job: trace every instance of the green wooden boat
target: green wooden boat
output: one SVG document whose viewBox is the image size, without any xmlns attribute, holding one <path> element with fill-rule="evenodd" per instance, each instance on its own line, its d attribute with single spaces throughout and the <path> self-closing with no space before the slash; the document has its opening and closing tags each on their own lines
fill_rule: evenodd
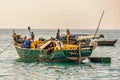
<svg viewBox="0 0 120 80">
<path fill-rule="evenodd" d="M 72 49 L 68 50 L 61 50 L 63 49 L 59 50 L 53 51 L 49 53 L 46 52 L 46 49 L 41 49 L 43 50 L 37 49 L 32 49 L 22 48 L 18 46 L 15 45 L 16 50 L 18 54 L 21 59 L 29 60 L 33 60 L 46 61 L 58 61 L 69 60 L 67 59 L 72 60 L 74 60 L 76 57 L 76 60 L 81 58 L 81 61 L 86 58 L 90 56 L 92 53 L 92 47 L 89 47 L 85 48 L 87 47 L 81 48 L 80 52 L 81 54 L 79 58 L 79 50 L 77 49 L 70 50 Z"/>
</svg>

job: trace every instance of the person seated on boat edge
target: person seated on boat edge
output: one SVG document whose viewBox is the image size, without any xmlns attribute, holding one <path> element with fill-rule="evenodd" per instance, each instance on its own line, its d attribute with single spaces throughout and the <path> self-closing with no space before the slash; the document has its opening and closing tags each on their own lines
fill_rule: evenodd
<svg viewBox="0 0 120 80">
<path fill-rule="evenodd" d="M 18 39 L 18 43 L 21 44 L 23 44 L 27 38 L 26 35 L 23 39 L 21 36 L 21 34 Z"/>
<path fill-rule="evenodd" d="M 17 46 L 21 46 L 20 42 L 21 38 L 21 35 L 17 35 L 16 38 L 16 44 Z"/>
<path fill-rule="evenodd" d="M 13 36 L 14 41 L 14 45 L 19 46 L 21 46 L 21 43 L 25 43 L 24 42 L 21 37 L 21 35 L 18 35 L 14 32 L 12 36 Z"/>
<path fill-rule="evenodd" d="M 17 34 L 14 32 L 12 36 L 14 41 L 14 45 L 18 44 L 17 43 Z"/>
<path fill-rule="evenodd" d="M 26 40 L 25 40 L 24 44 L 21 46 L 24 48 L 31 48 L 31 42 L 30 38 Z"/>
</svg>

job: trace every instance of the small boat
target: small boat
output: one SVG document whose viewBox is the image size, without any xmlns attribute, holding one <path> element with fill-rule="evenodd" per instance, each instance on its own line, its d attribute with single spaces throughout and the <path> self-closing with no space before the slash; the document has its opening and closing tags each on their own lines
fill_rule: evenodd
<svg viewBox="0 0 120 80">
<path fill-rule="evenodd" d="M 70 40 L 70 44 L 78 44 L 79 39 L 81 42 L 87 43 L 85 44 L 89 45 L 89 43 L 91 40 L 92 39 L 93 39 L 94 35 L 92 34 L 72 34 L 72 36 L 71 34 L 69 38 Z M 61 39 L 64 44 L 66 44 L 67 43 L 65 34 L 62 34 L 62 35 Z M 96 35 L 94 39 L 104 38 L 103 37 L 105 36 L 102 34 L 96 34 Z"/>
<path fill-rule="evenodd" d="M 117 41 L 117 39 L 113 40 L 97 40 L 98 44 L 98 46 L 114 46 Z M 83 40 L 88 46 L 91 40 L 89 39 L 93 39 L 93 36 L 95 35 L 81 35 L 83 36 L 78 36 L 77 40 L 78 39 L 79 40 Z M 97 34 L 94 39 L 104 38 L 104 35 L 102 34 Z M 70 41 L 75 43 L 77 41 L 74 40 Z"/>
<path fill-rule="evenodd" d="M 117 41 L 117 39 L 113 40 L 99 40 L 98 42 L 98 46 L 114 46 L 114 45 Z"/>
<path fill-rule="evenodd" d="M 86 45 L 82 45 L 84 44 L 80 41 L 82 40 L 77 40 L 78 44 L 72 44 L 70 43 L 71 39 L 68 38 L 67 40 L 65 36 L 64 38 L 63 36 L 64 40 L 66 39 L 68 43 L 65 42 L 65 43 L 61 40 L 59 40 L 59 34 L 60 32 L 58 28 L 57 36 L 56 39 L 54 39 L 46 40 L 43 44 L 39 43 L 38 42 L 38 45 L 36 41 L 36 45 L 34 44 L 36 46 L 38 47 L 34 47 L 34 48 L 30 46 L 28 47 L 24 47 L 24 42 L 25 44 L 27 40 L 28 42 L 29 40 L 31 46 L 32 44 L 31 42 L 35 43 L 36 40 L 35 41 L 33 36 L 33 38 L 31 37 L 32 40 L 30 42 L 29 38 L 28 40 L 25 39 L 25 40 L 22 44 L 17 42 L 20 40 L 16 40 L 16 34 L 13 30 L 13 36 L 15 43 L 14 45 L 18 54 L 21 59 L 26 60 L 36 60 L 46 62 L 55 62 L 69 60 L 73 60 L 78 62 L 79 63 L 86 58 L 87 58 L 91 55 L 94 48 L 94 44 L 93 46 L 91 45 L 92 46 Z M 28 29 L 29 31 L 30 33 L 30 28 Z M 39 44 L 39 48 L 38 46 Z M 74 37 L 73 38 L 74 40 Z"/>
<path fill-rule="evenodd" d="M 50 44 L 54 42 L 53 41 L 50 41 L 46 42 L 43 46 L 42 45 L 40 49 L 31 49 L 23 48 L 19 46 L 14 45 L 18 54 L 21 59 L 28 60 L 32 60 L 45 61 L 50 62 L 50 61 L 54 62 L 68 60 L 74 60 L 72 59 L 76 58 L 76 61 L 80 59 L 79 63 L 80 62 L 84 59 L 88 57 L 92 54 L 92 50 L 93 50 L 91 46 L 87 46 L 81 47 L 80 51 L 78 48 L 78 47 L 75 46 L 77 45 L 68 45 L 64 44 L 64 47 L 60 49 L 55 49 L 55 48 L 51 50 L 49 49 L 52 48 L 48 45 L 52 45 Z M 80 52 L 80 55 L 79 53 Z"/>
</svg>

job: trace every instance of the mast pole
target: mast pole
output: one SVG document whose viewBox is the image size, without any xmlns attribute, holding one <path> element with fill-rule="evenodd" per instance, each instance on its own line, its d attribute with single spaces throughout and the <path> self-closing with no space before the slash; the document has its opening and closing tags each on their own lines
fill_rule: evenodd
<svg viewBox="0 0 120 80">
<path fill-rule="evenodd" d="M 105 10 L 103 10 L 101 17 L 99 21 L 98 26 L 94 35 L 93 39 L 94 39 L 96 35 L 98 30 L 103 17 L 104 13 Z"/>
</svg>

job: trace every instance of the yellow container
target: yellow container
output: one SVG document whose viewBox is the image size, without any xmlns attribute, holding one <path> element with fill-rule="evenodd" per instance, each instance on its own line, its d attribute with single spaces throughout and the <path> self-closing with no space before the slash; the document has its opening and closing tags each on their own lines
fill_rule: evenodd
<svg viewBox="0 0 120 80">
<path fill-rule="evenodd" d="M 65 44 L 64 43 L 63 50 L 71 50 L 79 48 L 78 47 L 78 45 Z"/>
</svg>

